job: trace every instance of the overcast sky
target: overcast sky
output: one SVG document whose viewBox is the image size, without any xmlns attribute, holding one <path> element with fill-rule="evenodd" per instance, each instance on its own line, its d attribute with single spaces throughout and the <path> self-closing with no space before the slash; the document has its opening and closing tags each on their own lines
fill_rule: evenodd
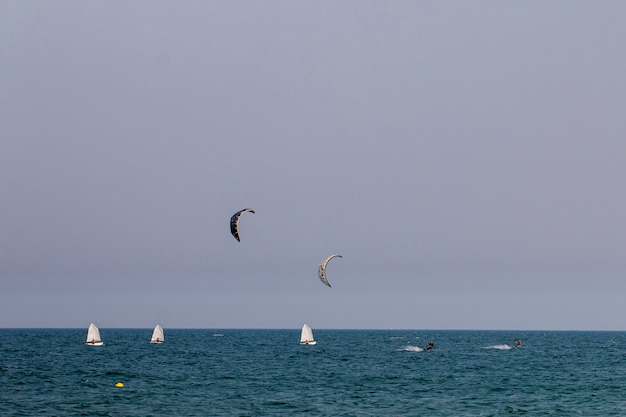
<svg viewBox="0 0 626 417">
<path fill-rule="evenodd" d="M 620 1 L 155 1 L 0 1 L 0 327 L 117 327 L 300 328 L 304 322 L 317 328 L 506 329 L 626 329 L 626 2 Z M 230 215 L 249 206 L 257 212 L 241 217 L 239 243 L 229 234 Z M 329 289 L 317 277 L 317 264 L 332 252 L 344 255 L 328 264 Z"/>
</svg>

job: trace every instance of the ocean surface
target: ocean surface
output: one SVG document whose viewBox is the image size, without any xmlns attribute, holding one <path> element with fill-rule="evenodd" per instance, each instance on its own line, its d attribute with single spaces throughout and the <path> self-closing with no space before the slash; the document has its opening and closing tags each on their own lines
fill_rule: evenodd
<svg viewBox="0 0 626 417">
<path fill-rule="evenodd" d="M 165 343 L 158 345 L 149 344 L 152 329 L 100 329 L 104 347 L 85 346 L 86 329 L 0 329 L 0 416 L 395 416 L 626 416 L 626 332 L 468 331 L 398 330 L 313 330 L 317 345 L 299 345 L 300 329 L 270 330 L 165 329 Z M 421 350 L 430 339 L 436 343 L 431 351 Z M 516 339 L 524 340 L 521 349 L 513 348 Z M 124 388 L 116 388 L 116 382 L 123 382 Z"/>
</svg>

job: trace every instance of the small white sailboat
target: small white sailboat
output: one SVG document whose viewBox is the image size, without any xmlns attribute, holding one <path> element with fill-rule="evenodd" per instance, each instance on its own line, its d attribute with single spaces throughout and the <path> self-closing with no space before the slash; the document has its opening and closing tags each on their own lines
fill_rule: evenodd
<svg viewBox="0 0 626 417">
<path fill-rule="evenodd" d="M 87 339 L 86 340 L 86 344 L 90 346 L 102 346 L 103 344 L 98 327 L 91 323 L 88 329 Z"/>
<path fill-rule="evenodd" d="M 163 330 L 161 326 L 157 324 L 154 329 L 152 335 L 150 342 L 151 343 L 156 344 L 160 344 L 164 342 L 164 334 Z"/>
<path fill-rule="evenodd" d="M 312 331 L 310 327 L 306 324 L 304 324 L 302 328 L 300 342 L 300 344 L 313 345 L 317 344 L 316 343 L 314 339 Z"/>
</svg>

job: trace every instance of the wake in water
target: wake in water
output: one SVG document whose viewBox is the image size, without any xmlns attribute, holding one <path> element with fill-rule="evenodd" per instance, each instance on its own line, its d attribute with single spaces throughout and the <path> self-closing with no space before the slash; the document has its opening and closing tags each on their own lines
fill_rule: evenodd
<svg viewBox="0 0 626 417">
<path fill-rule="evenodd" d="M 421 352 L 425 349 L 415 346 L 408 345 L 398 350 L 402 351 L 415 352 Z"/>
<path fill-rule="evenodd" d="M 513 348 L 513 347 L 507 344 L 503 344 L 499 345 L 494 345 L 485 347 L 485 349 L 489 349 L 504 350 L 509 350 Z"/>
</svg>

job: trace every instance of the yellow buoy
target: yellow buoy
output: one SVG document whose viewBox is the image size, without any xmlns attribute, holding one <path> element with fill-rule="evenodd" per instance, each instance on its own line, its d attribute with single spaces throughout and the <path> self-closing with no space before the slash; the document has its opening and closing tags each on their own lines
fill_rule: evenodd
<svg viewBox="0 0 626 417">
<path fill-rule="evenodd" d="M 117 382 L 115 385 L 115 387 L 122 388 L 120 387 L 124 387 L 124 384 L 121 382 Z"/>
</svg>

